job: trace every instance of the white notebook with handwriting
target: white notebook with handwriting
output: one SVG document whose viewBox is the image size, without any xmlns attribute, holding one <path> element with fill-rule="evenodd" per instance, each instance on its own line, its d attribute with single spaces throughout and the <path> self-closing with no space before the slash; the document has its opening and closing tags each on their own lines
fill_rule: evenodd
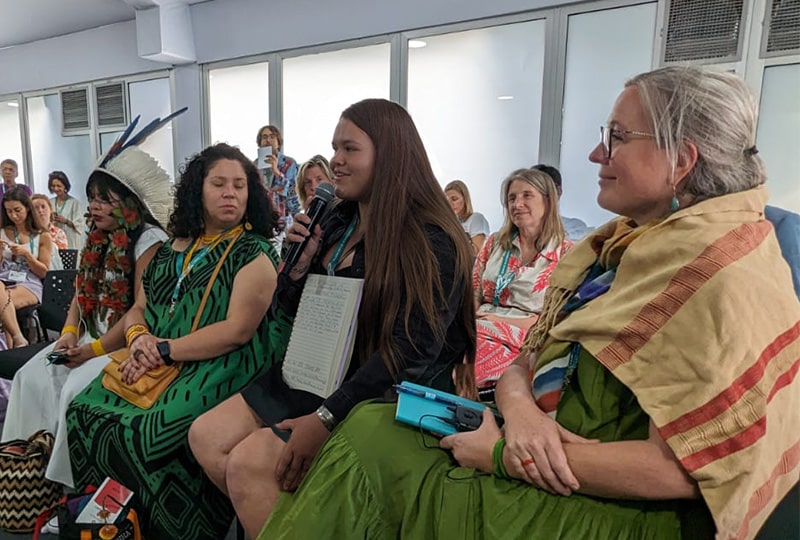
<svg viewBox="0 0 800 540">
<path fill-rule="evenodd" d="M 347 372 L 352 354 L 357 326 L 357 316 L 363 288 L 363 279 L 311 274 L 307 278 L 293 325 L 282 369 L 283 378 L 289 387 L 310 392 L 324 398 L 333 393 L 340 385 Z"/>
</svg>

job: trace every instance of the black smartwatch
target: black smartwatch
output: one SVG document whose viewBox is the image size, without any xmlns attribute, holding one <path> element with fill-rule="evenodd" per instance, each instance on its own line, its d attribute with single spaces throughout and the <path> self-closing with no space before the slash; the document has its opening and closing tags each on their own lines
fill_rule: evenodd
<svg viewBox="0 0 800 540">
<path fill-rule="evenodd" d="M 171 349 L 170 345 L 168 341 L 162 341 L 157 343 L 157 350 L 163 361 L 165 365 L 170 366 L 174 364 L 174 361 L 171 357 Z"/>
</svg>

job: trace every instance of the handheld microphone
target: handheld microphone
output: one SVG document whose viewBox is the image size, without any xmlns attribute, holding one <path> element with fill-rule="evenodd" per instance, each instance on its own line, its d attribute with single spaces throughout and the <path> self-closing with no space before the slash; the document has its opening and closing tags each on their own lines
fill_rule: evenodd
<svg viewBox="0 0 800 540">
<path fill-rule="evenodd" d="M 306 214 L 311 220 L 307 227 L 311 234 L 300 242 L 291 243 L 288 249 L 281 272 L 288 274 L 297 262 L 300 256 L 303 252 L 313 232 L 315 227 L 319 222 L 325 210 L 327 205 L 334 197 L 334 187 L 328 183 L 321 183 L 315 190 L 315 195 L 307 209 Z"/>
</svg>

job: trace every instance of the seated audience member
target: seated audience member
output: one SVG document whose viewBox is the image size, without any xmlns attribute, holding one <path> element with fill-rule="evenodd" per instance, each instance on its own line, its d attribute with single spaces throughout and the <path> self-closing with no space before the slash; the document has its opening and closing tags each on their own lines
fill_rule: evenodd
<svg viewBox="0 0 800 540">
<path fill-rule="evenodd" d="M 481 213 L 473 211 L 470 194 L 466 184 L 460 180 L 454 180 L 446 185 L 444 191 L 451 208 L 458 218 L 464 230 L 472 243 L 474 253 L 478 253 L 483 245 L 490 232 L 490 228 L 487 220 Z"/>
<path fill-rule="evenodd" d="M 272 148 L 272 155 L 268 157 L 270 168 L 263 170 L 266 186 L 271 195 L 280 218 L 290 218 L 301 210 L 296 191 L 296 182 L 298 170 L 298 166 L 296 161 L 282 152 L 283 146 L 283 139 L 280 131 L 276 126 L 266 125 L 259 129 L 257 137 L 257 143 L 260 148 L 268 146 Z"/>
<path fill-rule="evenodd" d="M 0 342 L 4 341 L 5 348 L 19 347 L 28 345 L 27 339 L 23 336 L 15 310 L 41 302 L 43 289 L 42 280 L 50 267 L 52 252 L 52 242 L 50 234 L 40 228 L 39 221 L 27 193 L 19 186 L 5 192 L 2 202 L 2 229 L 0 233 L 0 249 L 2 249 L 2 261 L 0 269 L 0 326 L 3 331 L 0 337 Z"/>
<path fill-rule="evenodd" d="M 474 358 L 474 314 L 470 283 L 470 248 L 461 227 L 443 198 L 413 120 L 401 106 L 382 99 L 368 99 L 349 106 L 342 114 L 333 136 L 334 155 L 331 161 L 338 202 L 313 231 L 307 231 L 308 216 L 299 215 L 288 236 L 291 242 L 312 235 L 301 258 L 288 274 L 281 272 L 270 313 L 285 325 L 273 335 L 285 340 L 297 310 L 302 287 L 309 272 L 365 279 L 351 368 L 342 386 L 326 399 L 290 390 L 282 380 L 280 364 L 237 395 L 195 421 L 189 436 L 192 451 L 217 487 L 229 494 L 243 526 L 253 538 L 262 527 L 280 490 L 294 491 L 323 442 L 358 402 L 385 395 L 394 383 L 404 380 L 453 391 L 453 366 Z M 292 432 L 286 443 L 270 428 L 277 419 L 276 429 Z M 272 342 L 276 357 L 281 359 L 287 344 Z"/>
<path fill-rule="evenodd" d="M 30 197 L 33 208 L 39 218 L 41 228 L 49 233 L 55 246 L 59 250 L 68 249 L 68 240 L 65 232 L 54 224 L 52 219 L 53 215 L 51 202 L 45 195 L 39 194 L 35 194 Z"/>
<path fill-rule="evenodd" d="M 48 181 L 48 190 L 56 196 L 50 199 L 53 208 L 53 221 L 55 225 L 64 231 L 67 237 L 68 247 L 72 249 L 82 249 L 84 240 L 84 218 L 85 210 L 82 204 L 76 198 L 69 195 L 71 185 L 65 173 L 61 171 L 54 171 L 49 174 Z"/>
<path fill-rule="evenodd" d="M 15 183 L 18 175 L 18 163 L 13 159 L 8 158 L 0 162 L 0 172 L 3 181 L 0 187 L 0 201 L 1 203 L 5 193 L 16 187 L 20 187 L 29 197 L 32 193 L 31 189 L 25 184 Z"/>
<path fill-rule="evenodd" d="M 575 242 L 581 239 L 594 229 L 593 227 L 588 227 L 585 222 L 577 218 L 572 218 L 561 216 L 562 221 L 567 238 Z M 559 198 L 562 196 L 562 177 L 559 170 L 553 166 L 542 164 L 537 164 L 530 168 L 543 172 L 552 178 L 556 186 Z"/>
<path fill-rule="evenodd" d="M 546 173 L 530 169 L 520 169 L 510 174 L 504 181 L 501 188 L 501 198 L 504 204 L 505 220 L 501 231 L 490 236 L 477 256 L 473 271 L 473 285 L 475 298 L 477 330 L 477 348 L 475 364 L 476 383 L 479 388 L 493 386 L 505 370 L 518 355 L 527 331 L 537 320 L 542 309 L 545 293 L 550 276 L 563 254 L 572 246 L 572 242 L 566 238 L 558 212 L 558 196 L 554 183 Z"/>
<path fill-rule="evenodd" d="M 65 411 L 71 399 L 100 373 L 109 360 L 105 353 L 124 347 L 124 323 L 120 321 L 133 302 L 133 295 L 141 280 L 142 272 L 167 236 L 159 223 L 165 223 L 171 204 L 169 176 L 152 157 L 134 146 L 112 156 L 89 175 L 86 190 L 90 213 L 87 240 L 81 253 L 75 292 L 59 340 L 36 353 L 15 375 L 2 437 L 3 441 L 28 437 L 42 428 L 56 435 L 46 474 L 49 479 L 73 486 L 68 450 Z M 47 355 L 55 350 L 64 350 L 69 361 L 63 365 L 48 365 Z"/>
<path fill-rule="evenodd" d="M 333 175 L 328 160 L 320 155 L 315 155 L 300 166 L 298 173 L 300 180 L 296 185 L 296 190 L 303 212 L 307 209 L 315 194 L 316 189 L 320 184 L 325 183 L 333 184 Z"/>
<path fill-rule="evenodd" d="M 168 230 L 173 239 L 160 248 L 144 272 L 135 303 L 125 318 L 130 356 L 120 366 L 123 381 L 131 385 L 153 368 L 177 362 L 182 366 L 177 377 L 149 409 L 143 409 L 109 392 L 98 377 L 72 401 L 67 412 L 70 454 L 77 488 L 99 484 L 106 476 L 117 479 L 135 492 L 145 537 L 154 539 L 183 538 L 217 540 L 224 537 L 234 515 L 227 497 L 214 488 L 191 455 L 186 435 L 193 420 L 246 385 L 254 376 L 262 372 L 271 356 L 266 312 L 275 287 L 277 256 L 267 240 L 274 230 L 275 219 L 255 165 L 235 147 L 217 143 L 194 156 L 185 167 L 177 188 Z M 200 308 L 210 282 L 208 302 Z M 196 330 L 191 331 L 197 314 L 200 320 Z"/>
<path fill-rule="evenodd" d="M 502 432 L 488 411 L 479 430 L 446 437 L 439 444 L 453 455 L 422 447 L 419 431 L 393 422 L 394 404 L 368 404 L 354 411 L 325 444 L 295 496 L 282 496 L 259 538 L 509 538 L 552 539 L 601 538 L 752 538 L 776 504 L 798 480 L 797 448 L 800 435 L 800 378 L 795 376 L 800 349 L 800 303 L 791 293 L 791 278 L 770 224 L 762 219 L 766 198 L 764 167 L 755 150 L 756 103 L 744 82 L 733 74 L 671 66 L 637 76 L 626 84 L 589 159 L 599 165 L 599 206 L 620 215 L 567 252 L 552 275 L 541 318 L 527 336 L 523 352 L 498 382 L 497 401 L 505 422 Z"/>
</svg>

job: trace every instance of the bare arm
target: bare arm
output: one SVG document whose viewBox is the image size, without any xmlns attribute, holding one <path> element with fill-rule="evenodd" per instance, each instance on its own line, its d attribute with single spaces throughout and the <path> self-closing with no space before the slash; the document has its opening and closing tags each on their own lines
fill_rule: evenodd
<svg viewBox="0 0 800 540">
<path fill-rule="evenodd" d="M 50 267 L 52 248 L 52 239 L 50 233 L 45 232 L 40 233 L 38 254 L 35 256 L 26 250 L 23 253 L 31 272 L 41 279 L 43 279 Z"/>
<path fill-rule="evenodd" d="M 226 354 L 245 344 L 252 338 L 265 315 L 270 304 L 277 280 L 277 273 L 266 256 L 262 254 L 241 269 L 234 279 L 230 302 L 225 320 L 212 324 L 193 333 L 171 341 L 171 355 L 174 361 L 192 361 L 213 358 Z"/>
<path fill-rule="evenodd" d="M 700 497 L 700 492 L 696 481 L 689 476 L 651 421 L 648 440 L 611 442 L 589 445 L 564 443 L 564 448 L 571 468 L 580 483 L 579 492 L 590 495 L 612 498 L 633 499 L 691 499 Z"/>
<path fill-rule="evenodd" d="M 471 241 L 473 246 L 474 252 L 477 254 L 481 249 L 484 243 L 486 238 L 486 234 L 478 234 L 471 237 Z"/>
<path fill-rule="evenodd" d="M 126 320 L 133 308 L 132 306 L 120 319 L 115 325 L 99 338 L 104 351 L 110 352 L 125 347 L 125 339 L 124 332 L 127 327 Z M 136 290 L 140 289 L 143 272 L 161 245 L 160 241 L 149 248 L 136 260 L 134 272 L 134 286 Z M 68 354 L 71 358 L 68 367 L 74 367 L 95 356 L 90 343 L 85 343 L 79 347 L 71 348 Z M 80 320 L 76 293 L 70 305 L 65 325 L 79 327 Z M 70 346 L 72 341 L 64 341 L 65 345 Z M 60 342 L 69 336 L 63 336 L 58 340 Z"/>
</svg>

